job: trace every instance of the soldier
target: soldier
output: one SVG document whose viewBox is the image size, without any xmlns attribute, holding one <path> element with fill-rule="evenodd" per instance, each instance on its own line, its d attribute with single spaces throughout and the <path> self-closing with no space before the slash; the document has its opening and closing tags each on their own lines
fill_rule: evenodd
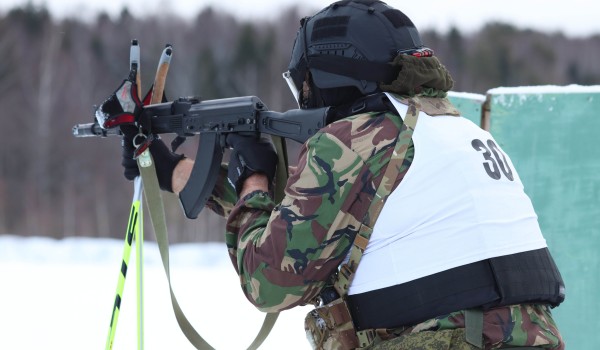
<svg viewBox="0 0 600 350">
<path fill-rule="evenodd" d="M 376 349 L 426 349 L 533 348 L 564 349 L 564 343 L 549 310 L 564 301 L 564 284 L 539 229 L 537 217 L 510 158 L 503 152 L 492 136 L 461 116 L 445 96 L 454 84 L 448 71 L 422 42 L 413 22 L 403 13 L 379 1 L 344 0 L 332 4 L 311 17 L 302 19 L 285 77 L 301 108 L 334 107 L 334 119 L 303 145 L 296 168 L 290 175 L 282 202 L 275 204 L 271 193 L 277 158 L 270 142 L 232 134 L 226 140 L 233 150 L 229 167 L 223 167 L 221 179 L 207 205 L 216 212 L 227 217 L 226 244 L 247 298 L 259 309 L 271 313 L 314 302 L 317 308 L 306 317 L 306 330 L 313 347 L 323 349 L 371 348 Z M 185 186 L 194 161 L 170 152 L 160 140 L 151 144 L 161 188 L 177 193 Z M 137 175 L 129 131 L 124 141 L 123 163 L 129 180 Z"/>
</svg>

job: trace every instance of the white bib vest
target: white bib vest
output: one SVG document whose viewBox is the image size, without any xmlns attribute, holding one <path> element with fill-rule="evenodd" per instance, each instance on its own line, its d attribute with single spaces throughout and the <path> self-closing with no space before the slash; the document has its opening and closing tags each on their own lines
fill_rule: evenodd
<svg viewBox="0 0 600 350">
<path fill-rule="evenodd" d="M 489 258 L 545 248 L 547 244 L 541 233 L 535 212 L 512 163 L 490 134 L 463 117 L 447 116 L 429 116 L 421 110 L 413 138 L 415 156 L 412 164 L 403 180 L 389 197 L 376 223 L 371 237 L 349 290 L 350 296 L 407 282 L 453 268 Z M 388 94 L 401 117 L 406 115 L 407 107 Z"/>
</svg>

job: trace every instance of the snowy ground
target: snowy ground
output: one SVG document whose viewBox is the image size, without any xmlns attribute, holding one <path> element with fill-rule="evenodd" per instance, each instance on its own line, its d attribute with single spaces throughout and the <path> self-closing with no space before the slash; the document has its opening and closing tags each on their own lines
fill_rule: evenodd
<svg viewBox="0 0 600 350">
<path fill-rule="evenodd" d="M 62 240 L 0 236 L 0 277 L 3 282 L 0 288 L 0 349 L 104 349 L 122 258 L 123 242 L 119 240 L 73 238 Z M 175 293 L 184 312 L 201 335 L 216 349 L 244 349 L 249 345 L 259 329 L 264 316 L 246 300 L 239 286 L 238 279 L 228 258 L 224 244 L 175 244 L 171 248 L 171 274 Z M 144 246 L 145 349 L 193 349 L 179 329 L 171 307 L 167 281 L 161 264 L 157 246 L 147 242 Z M 303 327 L 304 314 L 311 308 L 304 307 L 282 312 L 271 334 L 260 349 L 309 349 Z M 135 250 L 131 256 L 114 346 L 115 350 L 137 348 L 135 265 Z"/>
</svg>

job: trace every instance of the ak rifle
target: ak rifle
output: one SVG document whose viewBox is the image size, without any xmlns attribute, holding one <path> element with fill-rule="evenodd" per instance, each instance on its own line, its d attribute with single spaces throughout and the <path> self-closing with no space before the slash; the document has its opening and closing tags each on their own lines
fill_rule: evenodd
<svg viewBox="0 0 600 350">
<path fill-rule="evenodd" d="M 329 122 L 330 108 L 308 109 L 296 109 L 281 113 L 268 110 L 263 102 L 255 96 L 247 96 L 203 101 L 193 98 L 180 98 L 172 102 L 149 105 L 144 107 L 138 123 L 146 134 L 175 134 L 181 138 L 200 135 L 200 139 L 193 169 L 189 181 L 179 195 L 180 202 L 187 218 L 195 219 L 203 208 L 211 194 L 216 182 L 226 146 L 225 140 L 228 133 L 239 133 L 258 137 L 262 133 L 289 139 L 303 143 Z M 80 124 L 73 127 L 73 136 L 80 137 L 121 135 L 119 129 L 104 129 L 96 123 Z"/>
</svg>

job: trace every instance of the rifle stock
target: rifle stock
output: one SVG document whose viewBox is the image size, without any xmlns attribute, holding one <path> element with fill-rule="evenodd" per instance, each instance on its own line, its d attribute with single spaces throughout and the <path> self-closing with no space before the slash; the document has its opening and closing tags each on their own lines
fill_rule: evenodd
<svg viewBox="0 0 600 350">
<path fill-rule="evenodd" d="M 180 202 L 187 218 L 195 219 L 203 208 L 211 194 L 217 179 L 224 151 L 227 146 L 225 140 L 228 133 L 234 132 L 258 137 L 261 133 L 278 136 L 303 143 L 326 125 L 330 108 L 310 109 L 296 109 L 281 113 L 268 110 L 259 98 L 254 96 L 239 97 L 204 101 L 200 102 L 192 98 L 181 98 L 172 102 L 150 105 L 145 107 L 139 120 L 142 129 L 149 134 L 175 134 L 182 137 L 200 135 L 200 140 L 194 166 L 189 180 L 179 196 Z M 72 132 L 76 137 L 113 135 L 112 130 L 101 129 L 96 123 L 75 125 Z"/>
</svg>

